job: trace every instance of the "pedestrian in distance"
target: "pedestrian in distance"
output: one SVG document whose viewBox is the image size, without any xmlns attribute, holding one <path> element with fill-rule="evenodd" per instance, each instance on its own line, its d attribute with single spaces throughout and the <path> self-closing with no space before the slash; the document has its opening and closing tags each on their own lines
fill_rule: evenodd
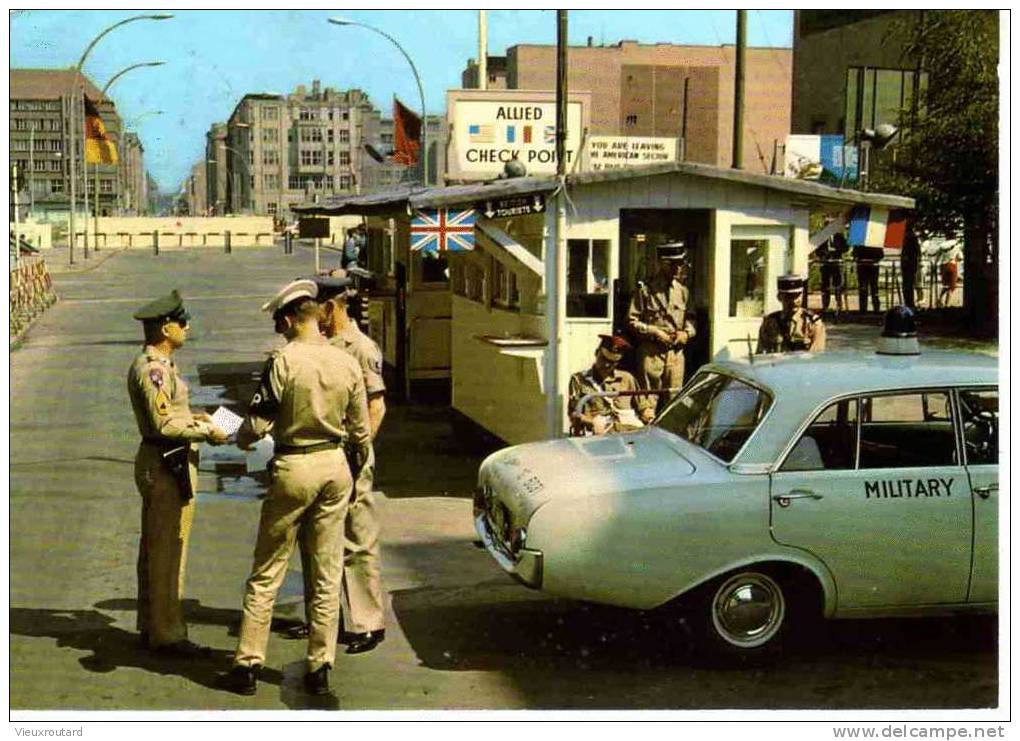
<svg viewBox="0 0 1020 741">
<path fill-rule="evenodd" d="M 689 291 L 686 285 L 688 253 L 682 241 L 657 246 L 658 272 L 648 284 L 638 282 L 636 291 L 631 301 L 628 314 L 628 328 L 637 341 L 636 359 L 637 365 L 636 379 L 641 389 L 679 388 L 683 384 L 685 368 L 684 349 L 695 336 L 696 332 L 692 318 L 688 311 Z"/>
<path fill-rule="evenodd" d="M 246 696 L 256 693 L 258 676 L 265 661 L 274 602 L 286 573 L 299 531 L 308 551 L 311 577 L 310 624 L 304 682 L 307 692 L 320 696 L 329 693 L 329 674 L 335 658 L 344 539 L 343 524 L 355 484 L 341 442 L 346 433 L 355 467 L 368 460 L 370 435 L 364 383 L 359 366 L 351 356 L 328 343 L 320 334 L 316 283 L 300 279 L 287 285 L 262 308 L 272 314 L 276 331 L 286 337 L 289 342 L 270 356 L 237 437 L 239 447 L 246 448 L 271 431 L 274 438 L 274 456 L 270 463 L 271 483 L 262 507 L 251 574 L 246 583 L 238 645 L 230 672 L 220 677 L 220 687 Z"/>
<path fill-rule="evenodd" d="M 209 651 L 189 641 L 181 604 L 189 539 L 195 510 L 194 495 L 197 485 L 198 443 L 223 444 L 228 440 L 225 432 L 215 425 L 207 413 L 190 410 L 188 387 L 180 376 L 174 355 L 185 344 L 191 319 L 177 290 L 138 309 L 133 317 L 142 323 L 146 346 L 133 362 L 128 373 L 127 386 L 141 441 L 135 459 L 135 481 L 142 499 L 141 532 L 137 564 L 137 626 L 142 646 L 163 654 L 186 656 L 209 655 Z"/>
<path fill-rule="evenodd" d="M 765 316 L 760 328 L 756 354 L 803 351 L 818 352 L 825 350 L 826 334 L 825 325 L 820 317 L 804 308 L 804 293 L 806 286 L 806 279 L 799 275 L 789 274 L 777 278 L 777 289 L 782 308 Z"/>
<path fill-rule="evenodd" d="M 379 518 L 373 492 L 375 458 L 374 449 L 370 444 L 368 459 L 357 468 L 352 464 L 355 481 L 354 493 L 346 515 L 341 621 L 337 642 L 347 645 L 346 654 L 356 654 L 372 650 L 385 639 L 385 611 L 379 554 Z M 348 311 L 351 302 L 358 300 L 358 292 L 353 282 L 343 270 L 335 270 L 328 277 L 320 276 L 315 278 L 320 306 L 320 329 L 331 344 L 349 354 L 358 362 L 365 383 L 370 432 L 374 441 L 386 412 L 381 350 L 374 341 L 362 332 Z M 311 589 L 305 569 L 306 624 L 290 632 L 291 638 L 307 634 L 308 600 Z M 303 568 L 307 561 L 307 552 L 301 548 Z"/>
<path fill-rule="evenodd" d="M 654 395 L 608 397 L 598 396 L 591 397 L 582 409 L 577 408 L 584 396 L 605 392 L 636 391 L 639 387 L 633 375 L 617 367 L 630 345 L 623 337 L 600 335 L 600 342 L 596 350 L 594 363 L 588 370 L 577 372 L 571 376 L 569 384 L 569 408 L 572 430 L 575 434 L 582 435 L 590 433 L 596 435 L 639 429 L 653 419 L 656 405 Z"/>
<path fill-rule="evenodd" d="M 819 264 L 821 283 L 822 311 L 828 311 L 832 294 L 835 294 L 835 310 L 837 315 L 845 309 L 843 262 L 844 256 L 848 250 L 848 245 L 845 237 L 841 232 L 837 232 L 817 248 L 814 254 Z"/>
</svg>

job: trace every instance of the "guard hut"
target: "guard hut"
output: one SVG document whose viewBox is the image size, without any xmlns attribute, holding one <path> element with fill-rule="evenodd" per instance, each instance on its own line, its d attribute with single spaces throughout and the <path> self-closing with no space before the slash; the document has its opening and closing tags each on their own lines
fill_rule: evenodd
<svg viewBox="0 0 1020 741">
<path fill-rule="evenodd" d="M 430 379 L 449 379 L 453 408 L 511 445 L 561 435 L 567 431 L 566 395 L 570 373 L 590 366 L 599 333 L 626 332 L 628 303 L 638 281 L 650 278 L 655 268 L 655 246 L 683 240 L 693 258 L 688 284 L 699 337 L 686 350 L 688 375 L 711 358 L 746 356 L 753 348 L 763 315 L 780 307 L 774 288 L 777 276 L 791 272 L 807 273 L 809 252 L 809 212 L 867 205 L 877 209 L 914 208 L 910 198 L 834 188 L 811 182 L 692 163 L 672 163 L 569 175 L 565 180 L 566 230 L 557 239 L 557 178 L 524 177 L 437 188 L 403 188 L 298 208 L 305 213 L 358 214 L 368 223 L 368 266 L 382 278 L 370 309 L 370 326 L 400 389 Z M 557 242 L 565 250 L 565 272 L 557 275 Z M 560 295 L 565 296 L 565 317 L 555 317 Z"/>
</svg>

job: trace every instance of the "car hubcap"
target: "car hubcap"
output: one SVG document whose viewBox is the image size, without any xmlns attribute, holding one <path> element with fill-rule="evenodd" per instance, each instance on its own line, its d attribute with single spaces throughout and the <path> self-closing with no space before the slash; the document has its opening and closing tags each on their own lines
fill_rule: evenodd
<svg viewBox="0 0 1020 741">
<path fill-rule="evenodd" d="M 785 602 L 781 588 L 772 578 L 760 573 L 743 573 L 728 579 L 716 592 L 712 607 L 712 618 L 715 629 L 724 640 L 733 645 L 744 648 L 751 648 L 763 645 L 775 636 L 782 624 L 785 613 Z"/>
</svg>

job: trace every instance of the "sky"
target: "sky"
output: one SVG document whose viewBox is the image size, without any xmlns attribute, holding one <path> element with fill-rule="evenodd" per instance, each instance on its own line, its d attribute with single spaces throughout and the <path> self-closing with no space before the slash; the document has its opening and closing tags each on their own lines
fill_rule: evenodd
<svg viewBox="0 0 1020 741">
<path fill-rule="evenodd" d="M 390 41 L 366 28 L 329 25 L 326 19 L 337 16 L 373 26 L 389 34 L 407 51 L 422 79 L 428 113 L 444 113 L 446 90 L 460 88 L 460 76 L 468 59 L 478 57 L 478 15 L 476 10 L 297 10 L 293 11 L 171 10 L 13 10 L 9 17 L 10 67 L 47 68 L 73 67 L 90 41 L 106 27 L 138 13 L 174 13 L 174 18 L 161 21 L 142 20 L 122 26 L 101 39 L 85 61 L 84 71 L 100 88 L 121 69 L 140 62 L 163 61 L 166 65 L 129 71 L 109 91 L 127 128 L 139 132 L 145 151 L 145 166 L 165 192 L 177 192 L 194 164 L 204 159 L 205 135 L 212 123 L 226 121 L 242 96 L 257 92 L 287 94 L 300 84 L 310 87 L 313 78 L 334 89 L 359 88 L 367 92 L 375 106 L 388 116 L 393 94 L 418 111 L 420 106 L 418 90 L 406 59 Z M 735 11 L 656 10 L 618 11 L 570 10 L 568 20 L 569 44 L 615 44 L 622 40 L 708 45 L 733 44 L 735 39 Z M 504 55 L 508 47 L 521 43 L 556 44 L 556 13 L 552 10 L 487 10 L 488 55 Z M 752 46 L 792 46 L 792 11 L 748 11 L 748 44 Z"/>
</svg>

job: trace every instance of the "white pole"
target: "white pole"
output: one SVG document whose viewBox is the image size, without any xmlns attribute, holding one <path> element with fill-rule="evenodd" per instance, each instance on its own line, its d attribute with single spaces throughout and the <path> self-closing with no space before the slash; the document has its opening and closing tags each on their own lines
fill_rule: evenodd
<svg viewBox="0 0 1020 741">
<path fill-rule="evenodd" d="M 320 274 L 320 243 L 321 241 L 319 237 L 316 237 L 314 242 L 315 248 L 315 274 L 318 275 Z"/>
<path fill-rule="evenodd" d="M 75 227 L 76 185 L 76 112 L 75 97 L 77 93 L 77 69 L 72 87 L 72 93 L 68 101 L 69 135 L 69 172 L 70 190 L 69 213 L 69 264 L 74 264 L 74 253 L 76 242 Z"/>
<path fill-rule="evenodd" d="M 30 166 L 29 189 L 30 204 L 29 205 L 29 219 L 33 218 L 34 206 L 34 181 L 35 177 L 34 156 L 34 135 L 35 127 L 34 124 L 30 130 L 29 146 Z"/>
<path fill-rule="evenodd" d="M 12 171 L 13 175 L 14 189 L 13 199 L 14 213 L 15 268 L 20 265 L 20 236 L 19 213 L 19 197 L 18 176 L 18 166 L 15 164 Z"/>
<path fill-rule="evenodd" d="M 86 150 L 87 145 L 86 130 L 86 114 L 84 106 L 84 95 L 85 95 L 84 84 L 79 92 L 78 102 L 81 106 L 82 136 L 82 166 L 83 188 L 84 221 L 83 234 L 83 254 L 86 261 L 89 257 L 88 248 L 88 231 L 89 209 L 88 186 L 88 174 Z"/>
<path fill-rule="evenodd" d="M 487 22 L 485 10 L 478 10 L 479 53 L 478 66 L 478 90 L 487 90 Z"/>
</svg>

